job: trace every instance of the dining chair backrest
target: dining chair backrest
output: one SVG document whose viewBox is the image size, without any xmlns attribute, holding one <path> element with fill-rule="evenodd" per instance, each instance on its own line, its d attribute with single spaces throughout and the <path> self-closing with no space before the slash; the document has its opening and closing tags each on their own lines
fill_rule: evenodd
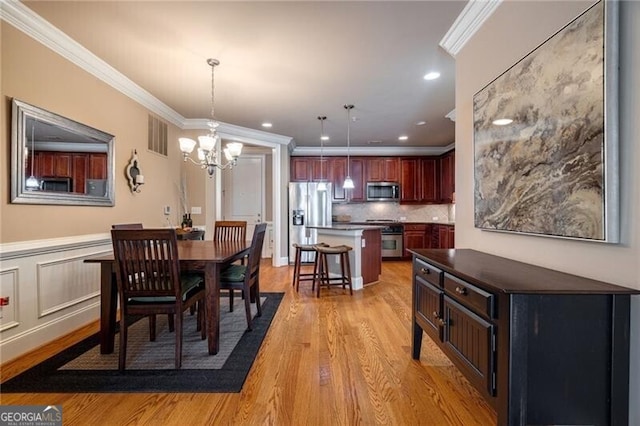
<svg viewBox="0 0 640 426">
<path fill-rule="evenodd" d="M 173 296 L 180 300 L 180 270 L 176 234 L 175 229 L 148 229 L 115 229 L 111 230 L 116 268 L 116 277 L 121 300 L 125 301 L 132 297 L 150 297 Z"/>
<path fill-rule="evenodd" d="M 112 229 L 124 230 L 129 229 L 143 229 L 143 224 L 141 223 L 127 223 L 125 224 L 114 224 L 112 225 Z"/>
<path fill-rule="evenodd" d="M 216 221 L 214 225 L 214 234 L 213 241 L 246 241 L 246 233 L 247 221 Z"/>
<path fill-rule="evenodd" d="M 248 257 L 246 279 L 250 281 L 258 279 L 259 270 L 261 257 L 262 257 L 262 250 L 267 224 L 265 223 L 261 223 L 255 226 L 250 249 Z"/>
</svg>

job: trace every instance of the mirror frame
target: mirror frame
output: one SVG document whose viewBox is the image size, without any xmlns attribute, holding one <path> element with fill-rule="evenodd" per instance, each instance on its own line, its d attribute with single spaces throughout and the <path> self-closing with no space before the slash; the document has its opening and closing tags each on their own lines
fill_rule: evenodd
<svg viewBox="0 0 640 426">
<path fill-rule="evenodd" d="M 115 193 L 114 189 L 115 177 L 115 160 L 114 151 L 115 137 L 109 134 L 38 107 L 23 102 L 14 98 L 12 102 L 12 119 L 11 136 L 12 144 L 11 167 L 11 203 L 24 204 L 69 205 L 94 206 L 115 206 Z M 84 194 L 41 191 L 30 191 L 26 189 L 26 179 L 24 167 L 27 156 L 25 152 L 27 147 L 27 130 L 26 125 L 27 117 L 56 126 L 60 127 L 67 131 L 84 136 L 96 143 L 103 143 L 107 145 L 107 173 L 106 192 L 105 196 L 97 196 Z"/>
</svg>

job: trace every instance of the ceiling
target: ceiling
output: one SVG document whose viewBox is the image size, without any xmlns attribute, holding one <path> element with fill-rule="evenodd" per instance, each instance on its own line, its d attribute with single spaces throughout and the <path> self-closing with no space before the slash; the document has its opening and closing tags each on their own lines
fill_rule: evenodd
<svg viewBox="0 0 640 426">
<path fill-rule="evenodd" d="M 454 143 L 454 123 L 444 116 L 454 109 L 455 79 L 455 61 L 438 44 L 465 6 L 465 1 L 292 2 L 124 1 L 24 1 L 27 6 L 186 119 L 205 119 L 211 116 L 211 69 L 205 59 L 214 57 L 222 63 L 215 70 L 215 114 L 218 121 L 291 137 L 297 146 L 319 147 L 320 124 L 316 116 L 326 115 L 325 132 L 330 138 L 325 147 L 346 146 L 347 116 L 344 103 L 353 103 L 350 146 L 393 147 L 442 147 Z M 442 74 L 439 79 L 428 81 L 422 77 L 434 69 Z M 274 126 L 268 130 L 260 126 L 264 122 L 271 122 Z M 400 135 L 408 136 L 407 141 L 398 141 Z"/>
</svg>

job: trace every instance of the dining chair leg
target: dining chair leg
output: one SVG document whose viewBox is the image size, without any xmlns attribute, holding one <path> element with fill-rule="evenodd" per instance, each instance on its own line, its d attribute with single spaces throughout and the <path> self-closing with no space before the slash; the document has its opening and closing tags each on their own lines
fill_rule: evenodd
<svg viewBox="0 0 640 426">
<path fill-rule="evenodd" d="M 154 315 L 149 315 L 149 340 L 153 342 L 154 341 L 156 340 L 156 316 Z"/>
<path fill-rule="evenodd" d="M 207 312 L 206 303 L 202 300 L 198 302 L 198 306 L 197 311 L 198 311 L 198 315 L 200 315 L 200 322 L 201 340 L 205 340 L 206 338 L 206 328 Z"/>
<path fill-rule="evenodd" d="M 250 298 L 248 294 L 246 294 L 248 295 L 244 298 L 247 323 L 247 328 L 248 330 L 252 330 L 251 317 L 251 313 Z"/>
<path fill-rule="evenodd" d="M 168 323 L 169 331 L 172 332 L 175 330 L 174 317 L 174 315 L 172 314 L 168 314 Z"/>
<path fill-rule="evenodd" d="M 255 301 L 257 310 L 256 317 L 258 317 L 262 316 L 262 312 L 260 300 L 259 282 L 255 282 L 257 283 L 250 289 L 251 296 L 252 295 L 251 299 Z"/>
<path fill-rule="evenodd" d="M 121 313 L 120 328 L 120 341 L 119 356 L 119 360 L 118 364 L 120 372 L 124 372 L 125 368 L 126 360 L 127 338 L 127 333 L 126 316 Z"/>
<path fill-rule="evenodd" d="M 175 369 L 181 369 L 182 345 L 182 335 L 183 329 L 182 312 L 179 313 L 176 313 L 175 323 L 176 327 L 176 333 L 175 331 L 176 336 L 175 355 Z"/>
<path fill-rule="evenodd" d="M 229 312 L 233 312 L 234 308 L 234 291 L 233 289 L 229 289 Z"/>
</svg>

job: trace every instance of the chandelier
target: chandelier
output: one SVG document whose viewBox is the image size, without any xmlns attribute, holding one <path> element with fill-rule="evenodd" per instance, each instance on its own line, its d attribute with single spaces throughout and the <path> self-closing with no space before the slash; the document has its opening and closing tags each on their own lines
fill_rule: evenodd
<svg viewBox="0 0 640 426">
<path fill-rule="evenodd" d="M 210 177 L 214 174 L 216 168 L 222 169 L 231 168 L 237 164 L 237 160 L 241 153 L 243 145 L 237 142 L 228 143 L 223 150 L 227 162 L 224 164 L 218 162 L 218 157 L 217 146 L 221 140 L 220 135 L 216 133 L 220 123 L 215 120 L 214 109 L 214 68 L 221 63 L 216 59 L 208 58 L 207 62 L 211 69 L 211 118 L 208 123 L 209 131 L 207 135 L 198 137 L 198 142 L 199 146 L 197 151 L 198 161 L 193 160 L 190 156 L 196 145 L 195 141 L 189 138 L 179 138 L 180 149 L 183 154 L 183 159 L 185 162 L 188 160 L 204 169 L 206 169 Z"/>
</svg>

